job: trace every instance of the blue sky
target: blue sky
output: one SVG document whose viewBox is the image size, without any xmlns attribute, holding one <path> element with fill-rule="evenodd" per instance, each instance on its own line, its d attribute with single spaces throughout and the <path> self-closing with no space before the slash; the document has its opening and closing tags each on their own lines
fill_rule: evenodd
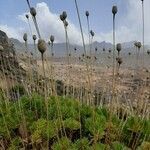
<svg viewBox="0 0 150 150">
<path fill-rule="evenodd" d="M 117 37 L 123 41 L 132 40 L 133 37 L 136 40 L 140 40 L 139 36 L 135 35 L 135 32 L 141 33 L 139 32 L 140 28 L 136 25 L 139 24 L 140 27 L 140 23 L 139 23 L 141 18 L 139 9 L 140 7 L 140 0 L 78 0 L 78 2 L 82 19 L 83 27 L 87 28 L 86 27 L 86 19 L 84 14 L 86 10 L 89 10 L 90 14 L 91 29 L 93 29 L 99 37 L 97 37 L 97 39 L 102 40 L 103 37 L 105 37 L 104 40 L 106 40 L 110 41 L 111 37 L 108 37 L 111 35 L 112 29 L 112 15 L 111 13 L 112 5 L 117 5 L 118 7 L 117 22 L 116 28 L 118 31 L 118 35 L 120 36 L 119 34 L 126 31 L 123 36 L 128 36 L 129 33 L 131 33 L 131 39 L 126 37 Z M 28 12 L 28 7 L 26 1 L 27 0 L 0 0 L 0 12 L 1 16 L 0 21 L 0 29 L 5 29 L 3 25 L 7 26 L 8 31 L 10 29 L 9 28 L 13 30 L 21 28 L 24 32 L 25 31 L 27 30 L 24 21 L 19 18 L 18 16 L 22 15 L 26 12 Z M 32 6 L 36 7 L 38 5 L 35 5 L 44 2 L 49 9 L 48 11 L 50 16 L 50 14 L 56 15 L 60 14 L 63 10 L 67 11 L 69 20 L 78 31 L 79 27 L 74 3 L 74 0 L 30 0 Z M 139 22 L 137 24 L 136 20 L 135 22 L 137 16 Z M 128 10 L 133 7 L 132 11 Z M 41 9 L 45 9 L 43 6 Z M 132 30 L 129 28 L 134 28 Z M 148 1 L 147 4 L 150 4 Z M 137 30 L 134 29 L 135 28 L 137 28 Z M 134 22 L 135 24 L 132 23 Z M 17 35 L 17 30 L 16 33 Z M 147 41 L 148 42 L 149 38 Z"/>
<path fill-rule="evenodd" d="M 106 31 L 111 30 L 111 20 L 112 22 L 111 16 L 112 18 L 110 11 L 111 13 L 111 8 L 113 4 L 117 5 L 119 8 L 119 17 L 124 17 L 126 13 L 126 1 L 124 0 L 78 0 L 80 10 L 83 16 L 84 16 L 84 12 L 87 10 L 89 10 L 91 15 L 91 24 L 96 31 L 101 31 L 101 30 L 105 32 Z M 20 24 L 19 20 L 17 20 L 17 16 L 28 10 L 27 3 L 26 5 L 26 0 L 1 0 L 0 4 L 1 8 L 0 11 L 1 17 L 0 22 L 1 24 L 5 24 L 13 26 L 19 26 Z M 76 12 L 74 4 L 74 0 L 30 0 L 32 5 L 35 6 L 37 2 L 38 3 L 43 2 L 47 3 L 47 4 L 52 12 L 59 14 L 60 13 L 64 10 L 66 10 L 68 14 L 68 16 L 75 25 L 77 22 Z M 85 21 L 86 21 L 84 17 L 82 17 Z M 7 9 L 7 14 L 6 12 Z"/>
</svg>

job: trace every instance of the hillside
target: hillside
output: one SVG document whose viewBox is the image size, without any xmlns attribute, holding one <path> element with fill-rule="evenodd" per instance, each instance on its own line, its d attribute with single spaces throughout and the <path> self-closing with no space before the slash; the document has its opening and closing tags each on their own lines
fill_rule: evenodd
<svg viewBox="0 0 150 150">
<path fill-rule="evenodd" d="M 101 42 L 94 41 L 96 42 L 93 42 L 91 46 L 92 48 L 93 53 L 95 52 L 95 48 L 97 48 L 99 52 L 100 51 L 102 52 L 105 47 L 106 52 L 108 52 L 111 48 L 111 50 L 113 49 L 113 45 L 111 43 L 103 41 Z M 67 55 L 66 54 L 66 43 L 54 43 L 54 49 L 55 55 L 59 57 Z M 15 44 L 14 45 L 14 49 L 15 47 L 16 52 L 24 52 L 26 51 L 25 44 L 16 39 L 12 38 L 10 38 L 11 43 Z M 128 54 L 126 53 L 133 52 L 135 51 L 134 45 L 134 41 L 130 41 L 132 42 L 128 42 L 122 43 L 122 50 L 123 48 L 122 52 Z M 82 46 L 70 44 L 69 46 L 70 52 L 74 54 L 74 48 L 78 49 L 76 50 L 77 54 L 82 54 L 83 52 L 83 48 Z M 33 53 L 35 53 L 34 49 L 34 45 L 30 43 L 29 45 L 28 43 L 28 49 Z M 145 48 L 146 50 L 150 48 L 150 46 L 146 45 Z M 89 51 L 89 47 L 87 44 L 86 47 L 87 51 Z M 49 49 L 48 43 L 47 46 Z"/>
</svg>

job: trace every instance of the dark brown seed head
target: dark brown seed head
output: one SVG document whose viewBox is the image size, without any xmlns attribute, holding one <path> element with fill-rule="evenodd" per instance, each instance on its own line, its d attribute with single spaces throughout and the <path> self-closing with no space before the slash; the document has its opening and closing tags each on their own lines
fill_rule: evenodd
<svg viewBox="0 0 150 150">
<path fill-rule="evenodd" d="M 77 48 L 75 46 L 74 50 L 77 51 Z"/>
<path fill-rule="evenodd" d="M 150 50 L 149 51 L 148 49 L 147 54 L 150 55 Z"/>
<path fill-rule="evenodd" d="M 134 46 L 137 47 L 138 46 L 138 42 L 136 42 L 138 41 L 134 42 Z"/>
<path fill-rule="evenodd" d="M 122 48 L 121 44 L 119 42 L 116 47 L 117 51 L 120 52 Z"/>
<path fill-rule="evenodd" d="M 109 49 L 109 53 L 111 53 L 111 49 Z"/>
<path fill-rule="evenodd" d="M 128 55 L 130 56 L 131 54 L 129 51 Z"/>
<path fill-rule="evenodd" d="M 147 73 L 149 73 L 149 70 L 147 69 L 144 71 Z"/>
<path fill-rule="evenodd" d="M 31 7 L 30 10 L 31 15 L 34 17 L 35 17 L 37 13 L 36 14 L 36 9 L 33 7 Z"/>
<path fill-rule="evenodd" d="M 98 48 L 96 46 L 95 50 L 97 53 Z"/>
<path fill-rule="evenodd" d="M 63 11 L 62 14 L 63 19 L 65 20 L 67 18 L 67 14 L 66 11 Z"/>
<path fill-rule="evenodd" d="M 55 39 L 56 38 L 52 35 L 51 34 L 50 39 L 51 43 L 53 43 Z"/>
<path fill-rule="evenodd" d="M 141 42 L 138 42 L 137 45 L 138 49 L 140 49 L 142 45 Z"/>
<path fill-rule="evenodd" d="M 123 63 L 122 58 L 118 57 L 117 59 L 116 57 L 117 63 L 118 61 L 119 66 Z"/>
<path fill-rule="evenodd" d="M 23 38 L 23 39 L 26 43 L 27 39 L 27 33 L 24 33 Z"/>
<path fill-rule="evenodd" d="M 116 15 L 118 11 L 118 10 L 117 6 L 113 6 L 112 9 L 113 16 L 114 15 Z"/>
<path fill-rule="evenodd" d="M 27 14 L 26 13 L 26 18 L 29 19 L 29 15 Z"/>
<path fill-rule="evenodd" d="M 44 40 L 40 39 L 38 41 L 38 50 L 43 54 L 46 50 L 47 49 L 46 46 L 46 42 Z"/>
<path fill-rule="evenodd" d="M 33 39 L 35 42 L 37 38 L 36 35 L 33 35 Z"/>
<path fill-rule="evenodd" d="M 89 56 L 87 56 L 87 59 L 91 59 L 91 57 Z"/>
<path fill-rule="evenodd" d="M 64 21 L 64 19 L 61 13 L 60 18 L 61 19 L 59 20 Z"/>
<path fill-rule="evenodd" d="M 95 34 L 95 33 L 91 30 L 90 33 L 93 38 Z"/>
<path fill-rule="evenodd" d="M 89 16 L 89 11 L 86 11 L 85 14 L 88 18 Z"/>
</svg>

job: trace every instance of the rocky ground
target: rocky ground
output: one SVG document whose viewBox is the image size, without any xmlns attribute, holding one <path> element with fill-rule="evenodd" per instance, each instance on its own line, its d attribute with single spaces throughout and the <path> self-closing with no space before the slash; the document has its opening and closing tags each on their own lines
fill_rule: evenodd
<svg viewBox="0 0 150 150">
<path fill-rule="evenodd" d="M 63 58 L 57 58 L 55 57 L 53 62 L 49 61 L 50 59 L 49 57 L 45 61 L 46 76 L 49 78 L 53 77 L 54 79 L 62 82 L 74 87 L 79 88 L 84 87 L 86 90 L 87 86 L 87 73 L 89 75 L 92 89 L 93 93 L 96 89 L 96 91 L 105 93 L 104 97 L 109 99 L 112 88 L 112 70 L 111 59 L 105 54 L 103 54 L 103 57 L 98 58 L 98 55 L 96 61 L 92 60 L 93 61 L 90 66 L 88 73 L 84 61 L 80 61 L 78 57 L 72 57 L 70 62 L 69 69 L 66 62 L 66 58 L 62 57 Z M 2 80 L 0 80 L 0 85 L 3 89 L 7 85 L 12 86 L 19 82 L 26 80 L 27 74 L 35 72 L 40 74 L 41 78 L 43 75 L 42 64 L 40 60 L 37 61 L 37 66 L 35 61 L 34 56 L 24 53 L 16 55 L 14 47 L 12 43 L 4 32 L 0 31 L 0 45 L 4 48 L 0 52 L 0 76 Z M 129 64 L 123 63 L 119 71 L 119 75 L 116 75 L 116 94 L 120 96 L 124 102 L 128 100 L 134 99 L 136 100 L 138 92 L 139 98 L 150 100 L 150 79 L 149 60 L 146 55 L 146 68 L 137 70 L 135 60 L 130 66 L 130 62 L 125 57 L 124 60 Z M 35 80 L 38 76 L 33 76 Z"/>
</svg>

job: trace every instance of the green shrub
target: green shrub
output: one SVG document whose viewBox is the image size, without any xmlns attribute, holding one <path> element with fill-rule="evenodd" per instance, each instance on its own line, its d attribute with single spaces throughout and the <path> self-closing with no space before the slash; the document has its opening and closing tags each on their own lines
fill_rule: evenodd
<svg viewBox="0 0 150 150">
<path fill-rule="evenodd" d="M 64 127 L 69 129 L 72 130 L 76 130 L 80 129 L 80 122 L 75 120 L 71 118 L 67 118 L 69 119 L 64 120 Z"/>
<path fill-rule="evenodd" d="M 44 119 L 40 119 L 36 121 L 35 121 L 30 128 L 31 132 L 32 136 L 31 134 L 31 138 L 33 142 L 34 143 L 38 143 L 42 142 L 43 138 L 45 140 L 49 138 L 50 139 L 56 136 L 57 135 L 56 128 L 54 125 L 55 124 L 51 121 L 48 121 Z"/>
<path fill-rule="evenodd" d="M 53 150 L 73 150 L 73 145 L 69 139 L 64 137 L 60 139 L 59 142 L 53 144 L 52 149 Z"/>
</svg>

